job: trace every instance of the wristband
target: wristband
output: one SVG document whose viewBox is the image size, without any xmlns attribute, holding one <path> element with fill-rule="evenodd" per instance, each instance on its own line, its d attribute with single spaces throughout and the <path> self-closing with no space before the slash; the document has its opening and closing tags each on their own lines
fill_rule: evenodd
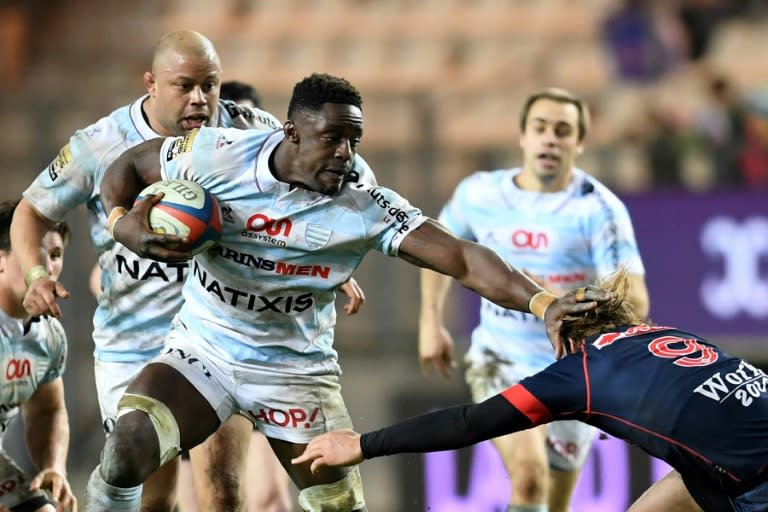
<svg viewBox="0 0 768 512">
<path fill-rule="evenodd" d="M 121 206 L 117 206 L 111 210 L 107 220 L 107 229 L 110 237 L 114 239 L 113 230 L 114 232 L 114 227 L 118 220 L 125 216 L 128 212 L 125 208 Z"/>
<path fill-rule="evenodd" d="M 538 292 L 531 297 L 528 304 L 529 311 L 542 320 L 547 309 L 557 298 L 556 296 L 546 291 L 543 290 Z"/>
<path fill-rule="evenodd" d="M 33 267 L 25 273 L 24 278 L 25 285 L 28 287 L 35 281 L 41 278 L 51 278 L 46 268 L 41 265 Z"/>
</svg>

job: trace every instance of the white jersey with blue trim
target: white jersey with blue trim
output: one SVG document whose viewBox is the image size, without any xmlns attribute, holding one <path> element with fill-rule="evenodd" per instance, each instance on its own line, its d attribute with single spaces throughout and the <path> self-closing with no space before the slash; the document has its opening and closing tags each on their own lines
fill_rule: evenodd
<svg viewBox="0 0 768 512">
<path fill-rule="evenodd" d="M 201 349 L 233 363 L 261 367 L 277 372 L 302 375 L 340 373 L 336 353 L 332 346 L 335 321 L 335 290 L 349 278 L 371 248 L 394 257 L 403 238 L 427 219 L 418 210 L 392 190 L 357 182 L 362 160 L 356 159 L 347 181 L 337 195 L 329 196 L 277 181 L 270 170 L 269 157 L 285 137 L 282 131 L 266 132 L 203 128 L 182 137 L 167 139 L 161 150 L 162 178 L 193 180 L 216 196 L 223 212 L 223 231 L 219 245 L 194 257 L 191 270 L 183 289 L 184 303 L 177 318 L 177 325 L 200 342 Z"/>
<path fill-rule="evenodd" d="M 95 358 L 105 361 L 143 361 L 159 352 L 171 321 L 181 304 L 180 290 L 188 267 L 187 263 L 163 263 L 141 258 L 111 238 L 106 229 L 106 215 L 100 202 L 100 185 L 107 167 L 126 150 L 146 140 L 159 137 L 144 117 L 142 105 L 148 96 L 143 96 L 131 104 L 118 109 L 95 123 L 75 133 L 53 161 L 24 192 L 24 196 L 37 210 L 50 219 L 59 221 L 69 211 L 82 204 L 88 207 L 91 240 L 98 254 L 102 275 L 102 288 L 94 318 Z M 277 129 L 282 124 L 269 113 L 236 105 L 232 102 L 221 100 L 216 113 L 210 121 L 211 125 L 244 128 Z"/>
<path fill-rule="evenodd" d="M 439 220 L 459 237 L 473 240 L 490 248 L 515 267 L 528 272 L 546 283 L 547 289 L 566 290 L 592 283 L 624 266 L 632 273 L 645 274 L 628 211 L 619 198 L 602 184 L 579 169 L 574 169 L 572 180 L 565 190 L 554 193 L 542 193 L 522 190 L 515 185 L 514 177 L 520 172 L 520 168 L 474 173 L 463 180 L 441 212 Z M 480 324 L 473 330 L 470 355 L 489 350 L 505 359 L 530 366 L 535 372 L 554 362 L 554 355 L 543 323 L 533 315 L 504 309 L 484 299 L 481 301 Z"/>
<path fill-rule="evenodd" d="M 34 317 L 26 321 L 8 316 L 4 311 L 0 310 L 0 370 L 0 442 L 10 423 L 18 414 L 18 405 L 32 396 L 40 385 L 54 380 L 62 375 L 65 368 L 67 349 L 67 337 L 59 321 L 51 317 Z"/>
</svg>

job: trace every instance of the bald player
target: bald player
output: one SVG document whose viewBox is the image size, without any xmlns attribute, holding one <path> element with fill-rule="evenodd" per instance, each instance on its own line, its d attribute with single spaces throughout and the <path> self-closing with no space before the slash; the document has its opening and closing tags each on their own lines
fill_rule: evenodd
<svg viewBox="0 0 768 512">
<path fill-rule="evenodd" d="M 105 169 L 124 151 L 144 141 L 162 136 L 178 136 L 200 126 L 276 129 L 282 126 L 274 116 L 261 110 L 244 107 L 219 99 L 221 64 L 215 48 L 207 38 L 197 32 L 177 31 L 163 36 L 155 51 L 151 69 L 143 77 L 147 94 L 74 134 L 49 166 L 45 168 L 26 190 L 15 214 L 11 229 L 12 244 L 27 285 L 24 306 L 29 315 L 49 314 L 58 317 L 61 313 L 57 299 L 69 297 L 69 291 L 49 275 L 39 253 L 42 237 L 69 211 L 82 204 L 88 207 L 92 243 L 98 253 L 101 276 L 98 304 L 94 317 L 95 377 L 104 430 L 108 435 L 116 420 L 117 404 L 127 386 L 150 359 L 160 353 L 172 319 L 181 304 L 181 286 L 188 270 L 188 263 L 162 263 L 139 257 L 111 238 L 106 230 L 107 216 L 101 207 L 100 186 Z M 242 510 L 239 486 L 241 452 L 233 447 L 246 446 L 251 432 L 251 425 L 242 421 L 226 425 L 206 442 L 216 447 L 206 451 L 213 459 L 199 462 L 216 469 L 215 496 L 210 496 L 210 507 L 216 510 Z M 142 496 L 142 511 L 171 511 L 175 505 L 178 459 L 173 459 L 157 470 L 146 482 Z"/>
</svg>

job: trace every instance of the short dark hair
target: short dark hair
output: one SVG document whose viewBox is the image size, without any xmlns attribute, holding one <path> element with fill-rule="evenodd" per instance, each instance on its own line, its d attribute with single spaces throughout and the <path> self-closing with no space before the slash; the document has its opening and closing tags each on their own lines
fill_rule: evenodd
<svg viewBox="0 0 768 512">
<path fill-rule="evenodd" d="M 233 101 L 237 103 L 246 100 L 250 100 L 256 108 L 261 108 L 261 99 L 256 89 L 249 84 L 235 80 L 222 82 L 220 88 L 220 98 Z"/>
<path fill-rule="evenodd" d="M 70 240 L 71 234 L 70 229 L 68 225 L 65 221 L 60 221 L 53 225 L 49 232 L 56 232 L 62 237 L 63 244 L 66 248 Z"/>
<path fill-rule="evenodd" d="M 20 200 L 16 199 L 17 200 L 11 200 L 0 203 L 0 249 L 7 252 L 11 250 L 10 235 L 10 228 L 14 213 L 15 210 Z"/>
<path fill-rule="evenodd" d="M 547 99 L 561 103 L 567 103 L 576 106 L 579 115 L 578 120 L 578 138 L 580 142 L 585 139 L 589 129 L 590 119 L 588 107 L 584 101 L 572 93 L 564 89 L 558 88 L 546 88 L 530 95 L 526 100 L 520 114 L 520 126 L 521 132 L 525 132 L 529 112 L 533 104 L 542 99 Z"/>
<path fill-rule="evenodd" d="M 287 118 L 293 121 L 296 114 L 300 112 L 317 112 L 321 110 L 324 104 L 329 103 L 352 105 L 362 109 L 362 99 L 358 90 L 349 82 L 343 78 L 333 76 L 326 74 L 314 73 L 296 84 L 289 104 Z"/>
</svg>

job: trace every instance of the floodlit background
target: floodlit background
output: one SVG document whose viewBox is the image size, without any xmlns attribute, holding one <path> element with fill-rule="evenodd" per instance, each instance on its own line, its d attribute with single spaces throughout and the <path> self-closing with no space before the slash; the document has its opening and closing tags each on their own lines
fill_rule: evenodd
<svg viewBox="0 0 768 512">
<path fill-rule="evenodd" d="M 625 197 L 636 224 L 639 244 L 648 268 L 653 316 L 712 336 L 734 352 L 767 362 L 768 316 L 768 60 L 768 9 L 764 0 L 248 0 L 86 1 L 2 0 L 0 4 L 0 114 L 6 127 L 0 140 L 4 199 L 16 198 L 67 141 L 71 134 L 143 94 L 141 74 L 149 68 L 153 47 L 164 33 L 186 27 L 200 31 L 214 42 L 223 61 L 224 78 L 250 82 L 260 91 L 265 109 L 284 119 L 293 84 L 313 72 L 327 72 L 349 78 L 364 96 L 365 134 L 360 152 L 376 171 L 379 183 L 394 188 L 434 217 L 459 180 L 474 170 L 510 167 L 518 164 L 518 112 L 525 96 L 543 86 L 560 86 L 584 96 L 592 110 L 593 124 L 580 165 Z M 356 275 L 369 298 L 365 310 L 352 319 L 340 314 L 337 339 L 348 406 L 358 429 L 371 429 L 435 404 L 445 405 L 468 398 L 459 373 L 450 382 L 423 379 L 418 372 L 416 341 L 418 301 L 417 269 L 372 253 Z M 70 472 L 79 497 L 103 442 L 92 374 L 91 317 L 95 303 L 87 291 L 87 274 L 95 260 L 81 209 L 67 217 L 74 229 L 62 280 L 73 295 L 65 304 L 64 322 L 70 336 L 70 356 L 65 380 L 72 424 Z M 418 460 L 391 458 L 368 463 L 363 469 L 370 510 L 413 510 L 423 497 L 411 497 L 402 475 L 422 475 Z M 463 352 L 474 316 L 472 296 L 455 292 L 452 307 L 456 337 Z"/>
</svg>

